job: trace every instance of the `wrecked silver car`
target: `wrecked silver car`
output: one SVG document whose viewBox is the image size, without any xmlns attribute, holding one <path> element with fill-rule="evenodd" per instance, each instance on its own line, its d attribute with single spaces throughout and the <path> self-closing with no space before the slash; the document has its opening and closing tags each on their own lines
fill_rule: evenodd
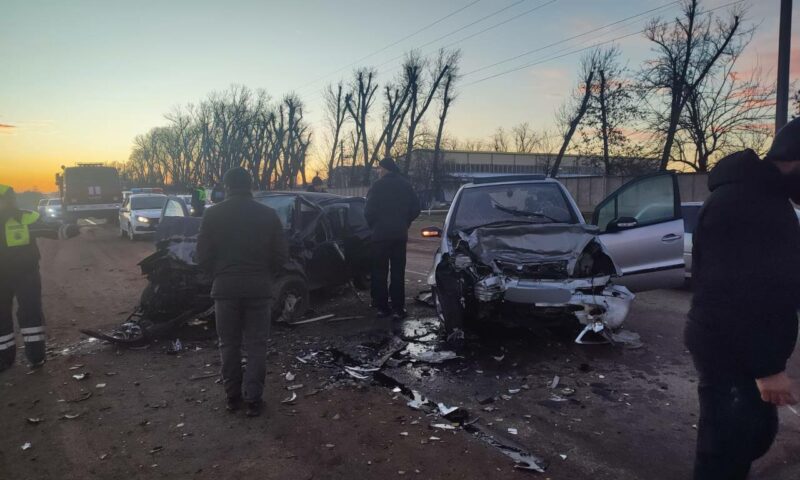
<svg viewBox="0 0 800 480">
<path fill-rule="evenodd" d="M 434 303 L 449 332 L 457 334 L 470 323 L 494 317 L 511 318 L 540 323 L 561 323 L 568 319 L 576 320 L 583 327 L 575 342 L 585 343 L 588 332 L 600 333 L 609 338 L 624 323 L 634 297 L 631 291 L 679 286 L 681 282 L 683 224 L 681 219 L 679 193 L 675 176 L 667 173 L 637 179 L 621 188 L 601 204 L 593 219 L 604 226 L 588 225 L 567 189 L 558 181 L 540 176 L 489 178 L 463 186 L 456 195 L 442 228 L 432 227 L 422 230 L 423 237 L 442 238 L 428 280 L 432 290 Z"/>
</svg>

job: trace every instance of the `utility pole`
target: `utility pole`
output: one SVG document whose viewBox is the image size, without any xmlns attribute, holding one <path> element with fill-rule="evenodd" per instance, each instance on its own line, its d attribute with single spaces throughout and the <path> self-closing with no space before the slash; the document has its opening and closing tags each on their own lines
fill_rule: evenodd
<svg viewBox="0 0 800 480">
<path fill-rule="evenodd" d="M 791 29 L 792 7 L 792 0 L 781 0 L 780 19 L 778 63 L 776 110 L 775 129 L 776 132 L 786 124 L 788 120 L 789 86 L 790 53 L 791 49 Z"/>
</svg>

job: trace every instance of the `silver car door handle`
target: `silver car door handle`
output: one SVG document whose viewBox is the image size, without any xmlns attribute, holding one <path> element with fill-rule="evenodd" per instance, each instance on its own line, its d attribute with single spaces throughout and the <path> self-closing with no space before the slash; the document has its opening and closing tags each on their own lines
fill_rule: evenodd
<svg viewBox="0 0 800 480">
<path fill-rule="evenodd" d="M 662 242 L 671 242 L 679 240 L 683 237 L 682 236 L 677 234 L 668 234 L 664 236 L 661 238 Z"/>
</svg>

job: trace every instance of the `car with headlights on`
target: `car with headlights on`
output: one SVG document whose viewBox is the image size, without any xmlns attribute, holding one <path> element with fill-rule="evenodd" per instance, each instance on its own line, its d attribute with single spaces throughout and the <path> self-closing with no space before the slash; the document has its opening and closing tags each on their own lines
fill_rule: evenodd
<svg viewBox="0 0 800 480">
<path fill-rule="evenodd" d="M 151 235 L 156 232 L 161 216 L 161 212 L 167 200 L 167 196 L 162 194 L 131 194 L 124 202 L 119 211 L 119 227 L 121 236 L 134 240 L 147 235 Z"/>
</svg>

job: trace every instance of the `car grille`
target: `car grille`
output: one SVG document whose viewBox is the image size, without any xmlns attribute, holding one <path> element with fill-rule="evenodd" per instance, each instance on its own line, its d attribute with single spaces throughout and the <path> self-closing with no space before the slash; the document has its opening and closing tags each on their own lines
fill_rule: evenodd
<svg viewBox="0 0 800 480">
<path fill-rule="evenodd" d="M 520 278 L 537 279 L 558 280 L 568 278 L 568 262 L 564 260 L 560 261 L 546 262 L 526 264 L 516 264 L 500 261 L 496 261 L 504 274 Z"/>
</svg>

